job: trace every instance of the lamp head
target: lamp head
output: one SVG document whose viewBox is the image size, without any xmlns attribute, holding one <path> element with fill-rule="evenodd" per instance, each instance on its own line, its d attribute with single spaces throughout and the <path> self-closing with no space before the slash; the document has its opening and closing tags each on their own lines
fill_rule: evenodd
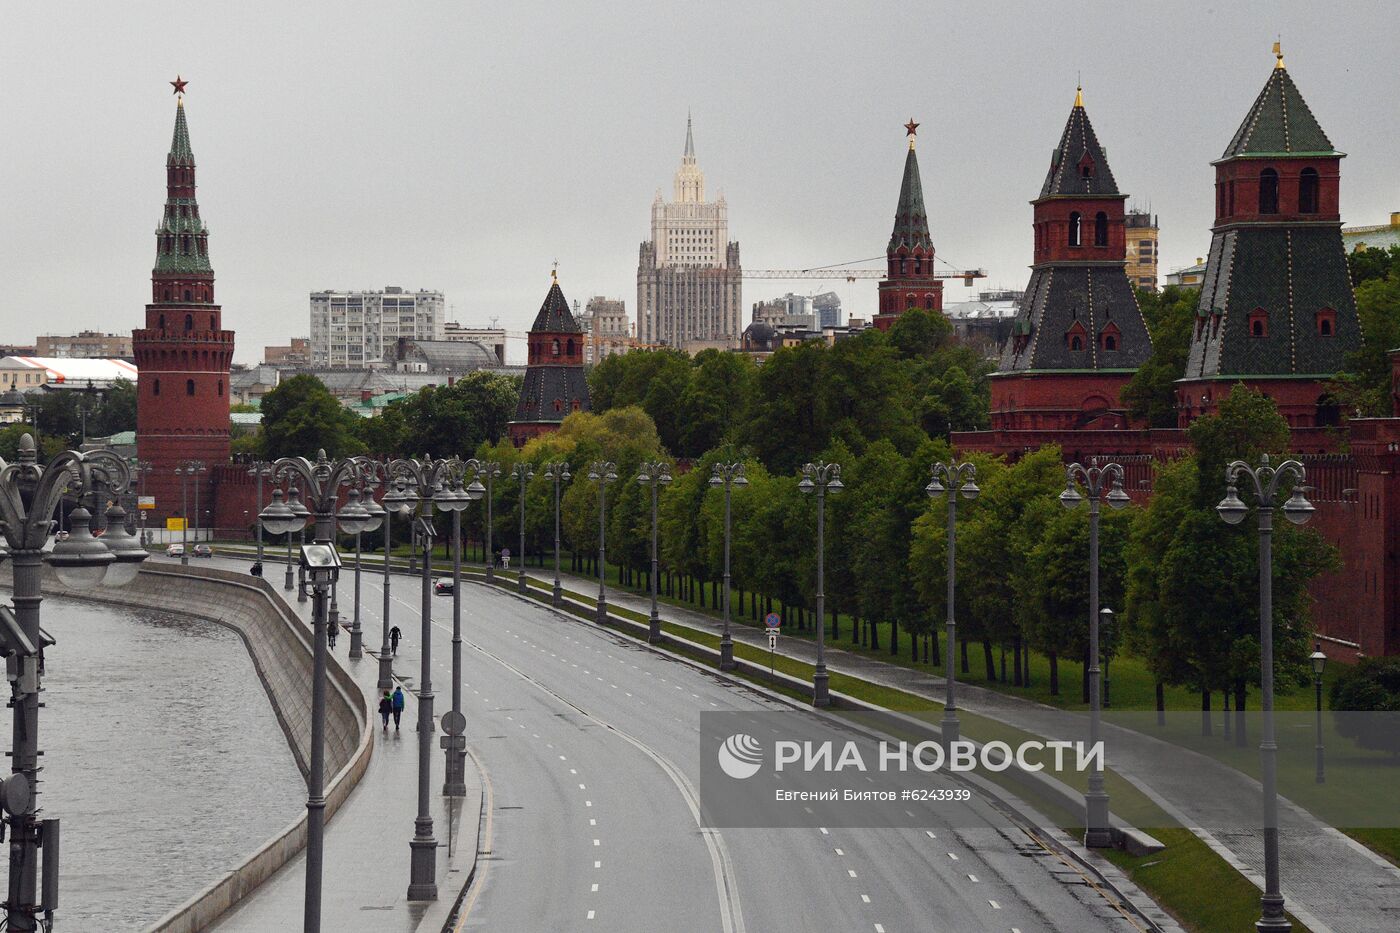
<svg viewBox="0 0 1400 933">
<path fill-rule="evenodd" d="M 1326 654 L 1321 651 L 1320 643 L 1315 643 L 1315 651 L 1309 656 L 1309 660 L 1314 673 L 1317 678 L 1321 678 L 1328 659 Z"/>
<path fill-rule="evenodd" d="M 149 555 L 136 536 L 127 531 L 125 510 L 115 500 L 106 512 L 107 528 L 102 541 L 115 558 L 114 562 L 109 568 L 104 582 L 109 585 L 121 586 L 134 580 L 141 564 Z"/>
<path fill-rule="evenodd" d="M 1216 507 L 1216 511 L 1225 522 L 1232 525 L 1237 525 L 1243 521 L 1248 512 L 1248 507 L 1238 496 L 1236 487 L 1233 483 L 1227 486 L 1227 494 Z"/>
<path fill-rule="evenodd" d="M 355 535 L 364 531 L 369 518 L 369 513 L 360 502 L 360 494 L 358 490 L 352 487 L 347 494 L 347 502 L 339 511 L 336 516 L 338 526 L 343 533 Z"/>
<path fill-rule="evenodd" d="M 804 475 L 798 486 L 799 491 L 805 494 L 809 494 L 816 490 L 816 485 L 809 475 Z"/>
<path fill-rule="evenodd" d="M 367 493 L 363 498 L 362 506 L 367 516 L 363 529 L 364 532 L 372 532 L 377 530 L 382 526 L 387 514 L 386 509 L 377 502 L 371 493 Z"/>
<path fill-rule="evenodd" d="M 56 542 L 47 559 L 60 581 L 66 586 L 76 589 L 88 589 L 100 585 L 107 576 L 109 566 L 117 559 L 102 541 L 93 536 L 89 527 L 91 515 L 86 508 L 79 506 L 69 513 L 70 532 L 67 540 Z"/>
<path fill-rule="evenodd" d="M 481 499 L 484 495 L 486 490 L 478 478 L 474 477 L 470 483 L 462 490 L 469 501 L 476 501 Z"/>
<path fill-rule="evenodd" d="M 1306 486 L 1299 485 L 1294 487 L 1292 494 L 1282 507 L 1285 517 L 1292 523 L 1296 525 L 1303 525 L 1311 518 L 1315 508 L 1305 496 Z"/>
<path fill-rule="evenodd" d="M 978 498 L 980 494 L 980 489 L 973 480 L 968 480 L 961 488 L 961 492 L 964 498 L 971 500 Z"/>
<path fill-rule="evenodd" d="M 946 490 L 939 478 L 935 475 L 925 487 L 926 494 L 931 498 L 938 498 L 945 494 Z"/>
<path fill-rule="evenodd" d="M 1061 504 L 1067 509 L 1072 509 L 1078 506 L 1082 502 L 1083 498 L 1074 485 L 1071 479 L 1067 484 L 1065 489 L 1058 498 Z"/>
<path fill-rule="evenodd" d="M 1131 503 L 1131 497 L 1123 490 L 1121 479 L 1115 477 L 1110 491 L 1105 498 L 1110 507 L 1116 509 L 1120 509 Z"/>
</svg>

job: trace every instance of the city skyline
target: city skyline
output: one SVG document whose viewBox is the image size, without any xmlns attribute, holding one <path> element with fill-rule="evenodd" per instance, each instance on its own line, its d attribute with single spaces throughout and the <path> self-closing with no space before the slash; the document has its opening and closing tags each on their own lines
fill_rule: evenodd
<svg viewBox="0 0 1400 933">
<path fill-rule="evenodd" d="M 841 41 L 795 67 L 755 54 L 776 33 L 799 45 L 839 24 L 817 13 L 795 19 L 779 10 L 721 11 L 677 51 L 650 41 L 675 30 L 680 14 L 641 19 L 624 7 L 600 12 L 563 9 L 516 21 L 449 9 L 410 14 L 373 9 L 326 24 L 307 11 L 281 11 L 275 35 L 256 30 L 261 11 L 193 11 L 171 24 L 164 7 L 140 4 L 121 12 L 46 11 L 14 18 L 1 73 L 27 92 L 8 101 L 11 129 L 37 142 L 6 167 L 7 202 L 0 229 L 12 282 L 0 340 L 32 340 L 25 309 L 44 308 L 43 330 L 122 329 L 140 323 L 171 103 L 168 82 L 178 71 L 190 82 L 187 103 L 222 296 L 243 363 L 304 330 L 306 293 L 317 288 L 432 288 L 446 293 L 450 319 L 526 330 L 554 259 L 569 294 L 633 298 L 636 250 L 655 191 L 667 188 L 683 143 L 686 110 L 693 110 L 704 163 L 731 205 L 731 237 L 743 243 L 746 267 L 799 268 L 879 256 L 897 198 L 905 119 L 921 121 L 920 154 L 932 236 L 940 257 L 957 266 L 988 268 L 987 287 L 1020 287 L 1030 260 L 1030 207 L 1054 136 L 1079 79 L 1123 188 L 1162 219 L 1162 273 L 1206 254 L 1212 210 L 1210 165 L 1271 65 L 1270 44 L 1282 32 L 1284 53 L 1347 158 L 1340 210 L 1347 225 L 1381 222 L 1400 202 L 1387 152 L 1400 118 L 1381 105 L 1400 85 L 1388 68 L 1381 12 L 1354 11 L 1348 31 L 1320 30 L 1305 6 L 1140 17 L 1133 23 L 1108 5 L 1076 22 L 1072 54 L 1067 25 L 981 13 L 959 14 L 958 27 L 972 40 L 996 28 L 996 43 L 954 42 L 913 67 L 923 77 L 891 95 L 887 63 L 930 53 L 920 36 L 887 29 L 890 4 L 873 4 L 843 14 Z M 836 285 L 849 315 L 869 317 L 875 308 L 874 284 Z M 360 64 L 353 70 L 308 67 L 311 37 Z M 743 308 L 790 290 L 794 283 L 748 281 Z M 71 56 L 41 58 L 42 36 L 57 27 L 67 34 Z M 637 68 L 599 70 L 593 62 L 631 55 Z M 171 41 L 132 56 L 158 27 Z M 1153 45 L 1132 47 L 1131 35 L 1153 35 Z M 1171 80 L 1144 80 L 1154 66 Z"/>
</svg>

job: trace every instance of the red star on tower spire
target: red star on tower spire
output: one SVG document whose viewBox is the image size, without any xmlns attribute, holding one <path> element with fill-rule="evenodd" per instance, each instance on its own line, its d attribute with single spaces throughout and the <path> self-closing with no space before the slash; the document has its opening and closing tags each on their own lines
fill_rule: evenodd
<svg viewBox="0 0 1400 933">
<path fill-rule="evenodd" d="M 173 93 L 182 96 L 185 91 L 185 87 L 189 82 L 177 75 L 177 79 L 171 82 L 169 82 L 174 89 Z"/>
<path fill-rule="evenodd" d="M 908 136 L 912 136 L 916 135 L 917 128 L 921 124 L 914 122 L 912 116 L 910 121 L 904 125 Z"/>
</svg>

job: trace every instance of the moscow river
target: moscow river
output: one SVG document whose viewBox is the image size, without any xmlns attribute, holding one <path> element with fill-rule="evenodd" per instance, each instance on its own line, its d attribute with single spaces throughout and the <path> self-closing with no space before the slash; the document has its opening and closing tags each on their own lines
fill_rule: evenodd
<svg viewBox="0 0 1400 933">
<path fill-rule="evenodd" d="M 141 931 L 231 869 L 304 811 L 305 785 L 240 636 L 224 626 L 145 611 L 45 599 L 41 624 L 58 642 L 48 650 L 39 730 L 42 766 L 39 801 L 42 816 L 61 818 L 61 872 L 55 931 Z"/>
</svg>

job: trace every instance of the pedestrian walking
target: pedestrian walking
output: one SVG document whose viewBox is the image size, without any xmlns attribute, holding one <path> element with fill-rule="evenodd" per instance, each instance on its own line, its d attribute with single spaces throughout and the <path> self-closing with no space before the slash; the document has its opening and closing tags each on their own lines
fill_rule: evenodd
<svg viewBox="0 0 1400 933">
<path fill-rule="evenodd" d="M 327 632 L 328 646 L 332 651 L 335 649 L 339 626 L 338 624 L 330 623 L 327 627 Z"/>
<path fill-rule="evenodd" d="M 383 729 L 387 734 L 387 729 L 390 716 L 393 711 L 393 700 L 390 692 L 385 690 L 379 703 L 378 710 L 383 722 Z"/>
<path fill-rule="evenodd" d="M 391 652 L 393 656 L 397 656 L 397 650 L 402 634 L 398 626 L 393 626 L 390 630 L 389 635 L 391 646 Z"/>
<path fill-rule="evenodd" d="M 403 712 L 405 705 L 405 697 L 401 686 L 396 686 L 392 698 L 392 711 L 396 732 L 399 731 L 400 723 L 400 718 Z"/>
</svg>

